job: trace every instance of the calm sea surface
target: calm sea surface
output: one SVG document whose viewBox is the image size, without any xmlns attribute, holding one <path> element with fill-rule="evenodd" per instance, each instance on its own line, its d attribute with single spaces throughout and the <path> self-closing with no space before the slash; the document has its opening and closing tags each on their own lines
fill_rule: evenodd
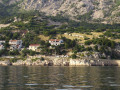
<svg viewBox="0 0 120 90">
<path fill-rule="evenodd" d="M 0 66 L 0 90 L 120 90 L 120 67 L 49 67 L 31 66 L 27 66 L 29 67 L 23 66 Z"/>
</svg>

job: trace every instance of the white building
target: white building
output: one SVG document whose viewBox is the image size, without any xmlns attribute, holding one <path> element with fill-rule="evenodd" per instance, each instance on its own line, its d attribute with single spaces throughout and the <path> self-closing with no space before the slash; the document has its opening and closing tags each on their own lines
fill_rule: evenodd
<svg viewBox="0 0 120 90">
<path fill-rule="evenodd" d="M 4 48 L 4 46 L 2 45 L 0 45 L 0 50 L 3 50 Z"/>
<path fill-rule="evenodd" d="M 21 45 L 22 44 L 22 40 L 10 40 L 9 43 L 11 45 Z"/>
<path fill-rule="evenodd" d="M 38 49 L 39 46 L 40 48 L 40 44 L 33 44 L 29 45 L 29 50 L 37 51 Z"/>
<path fill-rule="evenodd" d="M 5 43 L 5 41 L 4 40 L 0 40 L 0 45 Z"/>
<path fill-rule="evenodd" d="M 10 46 L 10 50 L 13 50 L 11 51 L 16 50 L 21 50 L 22 46 L 22 40 L 10 40 L 9 42 Z"/>
<path fill-rule="evenodd" d="M 55 46 L 59 45 L 63 43 L 63 40 L 61 39 L 50 39 L 49 42 L 51 45 L 55 45 Z"/>
</svg>

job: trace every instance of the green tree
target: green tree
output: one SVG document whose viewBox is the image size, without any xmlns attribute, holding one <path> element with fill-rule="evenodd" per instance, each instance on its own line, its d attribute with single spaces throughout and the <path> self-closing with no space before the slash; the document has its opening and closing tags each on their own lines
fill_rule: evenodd
<svg viewBox="0 0 120 90">
<path fill-rule="evenodd" d="M 76 59 L 77 58 L 76 54 L 74 54 L 70 57 L 72 57 L 72 59 Z"/>
</svg>

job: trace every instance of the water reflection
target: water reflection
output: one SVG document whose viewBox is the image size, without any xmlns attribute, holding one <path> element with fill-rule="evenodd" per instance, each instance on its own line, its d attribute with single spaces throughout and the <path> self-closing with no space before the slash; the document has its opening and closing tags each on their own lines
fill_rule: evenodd
<svg viewBox="0 0 120 90">
<path fill-rule="evenodd" d="M 49 67 L 31 66 L 27 66 L 29 67 L 23 66 L 10 66 L 6 67 L 0 66 L 0 90 L 21 90 L 27 90 L 31 89 L 36 90 L 73 90 L 71 89 L 78 90 L 113 90 L 120 89 L 120 74 L 119 76 L 120 71 L 120 67 Z"/>
</svg>

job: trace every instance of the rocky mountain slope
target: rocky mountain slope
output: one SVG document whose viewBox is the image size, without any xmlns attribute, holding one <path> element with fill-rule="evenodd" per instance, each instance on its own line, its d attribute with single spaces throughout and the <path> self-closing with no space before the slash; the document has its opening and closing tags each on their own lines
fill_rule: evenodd
<svg viewBox="0 0 120 90">
<path fill-rule="evenodd" d="M 7 5 L 13 4 L 19 1 L 20 2 L 16 5 L 22 10 L 38 10 L 44 12 L 48 15 L 50 15 L 57 16 L 55 15 L 60 14 L 62 15 L 70 18 L 75 20 L 86 21 L 93 22 L 110 23 L 120 23 L 120 16 L 119 18 L 120 12 L 120 0 L 0 0 L 0 3 L 7 3 Z"/>
</svg>

